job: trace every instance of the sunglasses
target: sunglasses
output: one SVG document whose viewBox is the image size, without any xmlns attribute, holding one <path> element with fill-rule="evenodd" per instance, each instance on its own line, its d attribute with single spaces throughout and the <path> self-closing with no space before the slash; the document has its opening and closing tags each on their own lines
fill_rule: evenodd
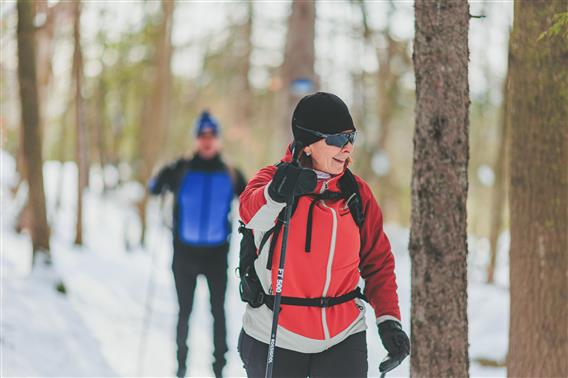
<svg viewBox="0 0 568 378">
<path fill-rule="evenodd" d="M 354 144 L 355 142 L 357 132 L 353 131 L 348 133 L 328 134 L 321 133 L 313 130 L 308 129 L 301 127 L 297 124 L 295 126 L 299 129 L 310 133 L 313 135 L 320 137 L 324 139 L 327 145 L 334 146 L 342 148 L 348 143 Z"/>
</svg>

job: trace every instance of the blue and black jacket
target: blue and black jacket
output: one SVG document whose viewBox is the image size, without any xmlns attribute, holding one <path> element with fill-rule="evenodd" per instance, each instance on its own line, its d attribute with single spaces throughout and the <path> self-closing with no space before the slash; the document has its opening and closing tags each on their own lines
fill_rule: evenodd
<svg viewBox="0 0 568 378">
<path fill-rule="evenodd" d="M 212 248 L 227 245 L 231 232 L 231 223 L 229 217 L 232 200 L 241 194 L 246 185 L 245 178 L 239 170 L 227 166 L 218 155 L 211 159 L 205 160 L 196 154 L 190 159 L 182 158 L 161 169 L 155 177 L 149 182 L 149 191 L 154 194 L 160 194 L 166 191 L 172 191 L 175 196 L 173 219 L 173 226 L 174 242 L 190 248 L 202 249 L 208 247 Z"/>
</svg>

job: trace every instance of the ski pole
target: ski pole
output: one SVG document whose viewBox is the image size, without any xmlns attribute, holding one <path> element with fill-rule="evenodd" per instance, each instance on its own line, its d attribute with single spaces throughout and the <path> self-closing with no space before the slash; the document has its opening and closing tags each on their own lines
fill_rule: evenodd
<svg viewBox="0 0 568 378">
<path fill-rule="evenodd" d="M 276 341 L 278 323 L 281 301 L 285 261 L 288 237 L 289 224 L 292 213 L 294 201 L 294 196 L 293 193 L 286 205 L 285 218 L 283 222 L 283 232 L 281 252 L 278 269 L 273 310 L 273 317 L 271 335 L 268 349 L 267 360 L 267 365 L 265 375 L 266 378 L 272 378 Z M 292 146 L 293 164 L 299 165 L 297 153 L 301 149 L 299 142 L 294 142 Z"/>
<path fill-rule="evenodd" d="M 164 227 L 160 227 L 158 231 L 159 233 L 156 239 L 159 243 L 156 245 L 152 246 L 151 252 L 150 269 L 150 276 L 149 276 L 145 299 L 145 308 L 138 356 L 137 367 L 137 376 L 143 376 L 145 351 L 146 351 L 146 344 L 148 329 L 151 321 L 152 313 L 152 305 L 155 289 L 155 277 L 154 273 L 156 264 L 158 250 L 162 244 L 164 237 L 159 237 L 165 234 L 164 232 L 167 227 L 163 223 Z"/>
</svg>

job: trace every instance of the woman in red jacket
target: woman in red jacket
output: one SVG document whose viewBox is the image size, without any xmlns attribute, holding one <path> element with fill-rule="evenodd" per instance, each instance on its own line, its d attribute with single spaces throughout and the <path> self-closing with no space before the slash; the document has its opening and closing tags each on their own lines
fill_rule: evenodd
<svg viewBox="0 0 568 378">
<path fill-rule="evenodd" d="M 381 339 L 391 358 L 398 364 L 409 354 L 409 339 L 401 328 L 393 256 L 387 236 L 383 232 L 382 213 L 367 183 L 347 170 L 355 137 L 355 128 L 347 107 L 339 97 L 329 93 L 319 92 L 302 98 L 293 113 L 292 128 L 295 142 L 301 145 L 300 166 L 293 165 L 290 147 L 279 165 L 262 168 L 249 183 L 240 197 L 240 216 L 246 227 L 253 230 L 258 255 L 254 267 L 267 299 L 274 293 L 283 232 L 273 232 L 279 214 L 293 194 L 297 198 L 290 223 L 282 297 L 303 298 L 293 305 L 282 303 L 280 314 L 273 372 L 274 376 L 289 377 L 365 377 L 368 371 L 366 338 L 365 308 L 357 289 L 361 276 L 365 282 L 364 295 L 374 309 Z M 267 352 L 273 314 L 268 300 L 264 305 L 254 308 L 247 304 L 238 349 L 249 377 L 262 377 L 265 373 Z M 358 223 L 351 202 L 356 195 L 345 198 L 345 175 L 352 175 L 363 216 Z"/>
</svg>

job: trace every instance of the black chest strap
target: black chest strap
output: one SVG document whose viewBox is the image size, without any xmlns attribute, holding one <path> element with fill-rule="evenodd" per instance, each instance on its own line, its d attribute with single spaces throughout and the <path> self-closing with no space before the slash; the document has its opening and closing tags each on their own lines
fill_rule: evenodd
<svg viewBox="0 0 568 378">
<path fill-rule="evenodd" d="M 281 296 L 281 305 L 302 306 L 326 308 L 341 304 L 357 298 L 367 301 L 366 297 L 364 296 L 359 287 L 350 292 L 340 296 L 334 297 L 305 298 L 297 297 L 293 297 Z M 272 310 L 274 305 L 274 295 L 269 295 L 265 294 L 263 302 L 265 304 Z"/>
</svg>

